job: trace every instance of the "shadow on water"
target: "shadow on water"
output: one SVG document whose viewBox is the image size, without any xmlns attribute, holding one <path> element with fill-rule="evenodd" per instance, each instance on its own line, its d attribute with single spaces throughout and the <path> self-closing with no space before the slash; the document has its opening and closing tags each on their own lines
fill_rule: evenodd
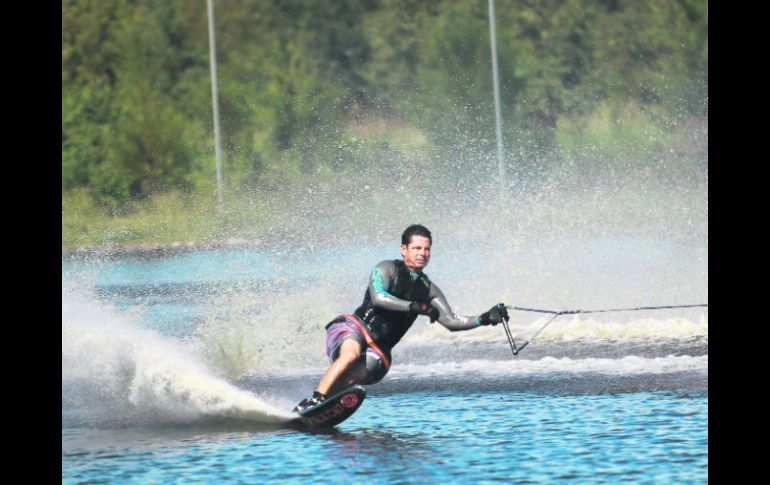
<svg viewBox="0 0 770 485">
<path fill-rule="evenodd" d="M 362 477 L 370 477 L 374 476 L 391 481 L 402 482 L 416 476 L 424 476 L 427 468 L 440 464 L 439 454 L 434 441 L 427 435 L 400 432 L 384 429 L 374 430 L 370 428 L 346 428 L 345 432 L 337 428 L 320 433 L 323 437 L 317 451 L 323 455 L 322 459 L 330 469 L 326 472 L 331 474 L 333 479 L 344 479 L 351 476 Z M 394 469 L 394 464 L 399 464 Z"/>
</svg>

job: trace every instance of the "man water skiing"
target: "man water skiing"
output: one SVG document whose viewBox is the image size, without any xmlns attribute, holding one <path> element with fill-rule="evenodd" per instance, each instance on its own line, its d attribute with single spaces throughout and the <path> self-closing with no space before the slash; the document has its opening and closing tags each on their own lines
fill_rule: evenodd
<svg viewBox="0 0 770 485">
<path fill-rule="evenodd" d="M 357 308 L 353 314 L 342 314 L 327 324 L 326 351 L 331 363 L 310 399 L 305 399 L 295 407 L 295 411 L 302 411 L 323 402 L 326 398 L 355 384 L 372 384 L 380 381 L 389 370 L 391 361 L 391 350 L 405 334 L 419 315 L 427 315 L 432 323 L 436 321 L 451 331 L 469 330 L 483 325 L 494 325 L 508 319 L 507 309 L 503 303 L 496 305 L 486 312 L 474 317 L 462 317 L 454 314 L 441 291 L 423 272 L 430 259 L 432 240 L 431 232 L 422 225 L 411 225 L 402 233 L 401 251 L 404 260 L 388 260 L 380 262 L 372 271 L 362 305 Z"/>
</svg>

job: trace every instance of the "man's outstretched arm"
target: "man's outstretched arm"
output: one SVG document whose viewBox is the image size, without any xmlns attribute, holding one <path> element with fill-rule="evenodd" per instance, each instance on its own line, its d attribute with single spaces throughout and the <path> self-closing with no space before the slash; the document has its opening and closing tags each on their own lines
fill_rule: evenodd
<svg viewBox="0 0 770 485">
<path fill-rule="evenodd" d="M 451 331 L 459 331 L 472 329 L 482 325 L 494 325 L 502 321 L 502 319 L 508 317 L 507 312 L 504 305 L 501 311 L 499 304 L 488 311 L 476 316 L 460 316 L 453 313 L 444 295 L 435 283 L 432 283 L 430 297 L 430 302 L 439 312 L 438 322 Z"/>
</svg>

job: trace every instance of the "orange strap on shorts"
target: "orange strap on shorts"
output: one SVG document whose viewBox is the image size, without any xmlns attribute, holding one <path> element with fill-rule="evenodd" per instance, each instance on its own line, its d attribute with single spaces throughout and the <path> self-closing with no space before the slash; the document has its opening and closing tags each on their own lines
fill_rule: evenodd
<svg viewBox="0 0 770 485">
<path fill-rule="evenodd" d="M 343 316 L 349 320 L 355 322 L 359 329 L 361 334 L 363 335 L 366 340 L 368 346 L 375 350 L 382 360 L 386 367 L 386 369 L 389 369 L 391 364 L 385 353 L 378 347 L 371 337 L 365 326 L 361 322 L 357 316 L 352 314 L 344 314 Z"/>
</svg>

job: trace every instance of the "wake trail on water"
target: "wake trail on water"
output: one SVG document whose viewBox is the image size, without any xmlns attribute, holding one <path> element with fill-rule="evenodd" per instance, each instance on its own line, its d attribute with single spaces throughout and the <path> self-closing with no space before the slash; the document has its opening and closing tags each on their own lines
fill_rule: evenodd
<svg viewBox="0 0 770 485">
<path fill-rule="evenodd" d="M 241 389 L 212 373 L 182 342 L 159 335 L 151 330 L 140 328 L 133 323 L 130 316 L 122 314 L 113 308 L 97 302 L 96 298 L 86 292 L 73 292 L 63 286 L 62 301 L 62 395 L 63 411 L 78 411 L 82 420 L 89 421 L 89 413 L 97 420 L 106 420 L 132 424 L 168 424 L 193 422 L 213 418 L 232 418 L 272 424 L 285 423 L 293 417 L 285 403 Z"/>
<path fill-rule="evenodd" d="M 609 375 L 663 374 L 668 373 L 694 371 L 708 372 L 708 356 L 671 356 L 655 358 L 645 358 L 637 356 L 628 356 L 617 359 L 595 358 L 587 358 L 581 359 L 546 357 L 534 360 L 503 361 L 499 360 L 473 359 L 460 362 L 444 361 L 428 364 L 403 364 L 391 371 L 394 377 L 404 376 L 425 377 L 436 375 L 443 376 L 465 374 L 497 376 L 501 375 L 524 376 L 546 374 L 582 374 L 591 373 Z"/>
<path fill-rule="evenodd" d="M 649 339 L 663 340 L 698 339 L 708 342 L 708 320 L 705 311 L 693 317 L 689 316 L 662 318 L 654 318 L 650 317 L 634 318 L 627 321 L 612 320 L 611 317 L 597 318 L 581 316 L 565 316 L 554 322 L 537 336 L 537 341 L 557 341 L 562 342 L 591 340 L 602 341 L 628 342 Z M 438 324 L 419 326 L 404 338 L 404 343 L 415 345 L 457 341 L 493 341 L 506 340 L 501 326 L 480 328 L 467 332 L 449 332 Z M 535 334 L 550 318 L 537 318 L 525 320 L 521 318 L 511 322 L 510 327 L 514 336 L 524 340 Z"/>
</svg>

